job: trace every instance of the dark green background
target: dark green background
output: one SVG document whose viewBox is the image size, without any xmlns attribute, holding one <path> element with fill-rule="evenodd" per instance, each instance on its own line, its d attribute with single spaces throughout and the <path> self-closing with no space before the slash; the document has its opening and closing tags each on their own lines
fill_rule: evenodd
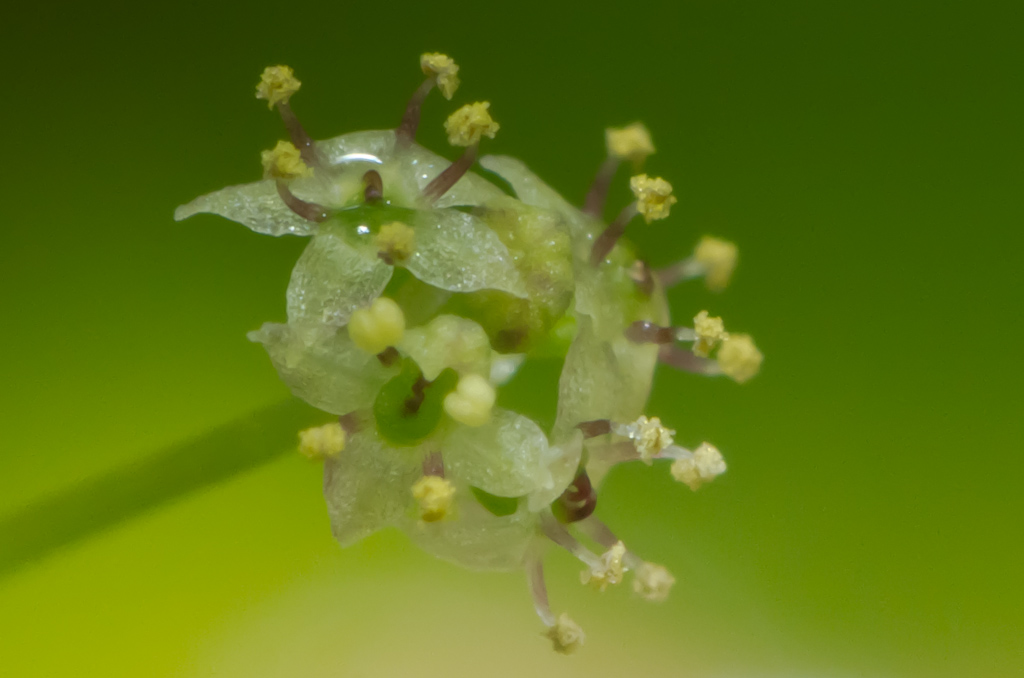
<svg viewBox="0 0 1024 678">
<path fill-rule="evenodd" d="M 569 609 L 591 634 L 586 651 L 570 660 L 549 653 L 519 576 L 466 573 L 417 553 L 399 534 L 380 534 L 345 552 L 331 541 L 315 468 L 290 455 L 90 536 L 0 578 L 0 673 L 7 675 L 189 676 L 582 675 L 727 676 L 1011 676 L 1024 662 L 1021 340 L 1022 122 L 1024 115 L 1021 3 L 789 2 L 578 3 L 331 3 L 29 4 L 6 10 L 1 32 L 4 153 L 0 166 L 0 350 L 0 519 L 288 396 L 263 353 L 243 333 L 284 315 L 284 289 L 303 240 L 265 238 L 214 216 L 173 223 L 173 207 L 218 187 L 259 178 L 259 152 L 283 136 L 279 122 L 252 93 L 262 67 L 287 62 L 305 84 L 294 105 L 314 137 L 395 125 L 419 78 L 416 59 L 423 50 L 448 52 L 463 66 L 456 104 L 487 98 L 503 130 L 484 150 L 518 155 L 571 199 L 580 200 L 603 153 L 603 127 L 643 119 L 659 147 L 647 168 L 672 180 L 680 200 L 671 219 L 632 233 L 655 264 L 681 257 L 704 232 L 737 240 L 742 260 L 733 286 L 721 297 L 689 284 L 671 292 L 677 319 L 707 307 L 733 328 L 752 332 L 767 356 L 761 376 L 745 386 L 660 371 L 651 405 L 690 444 L 712 439 L 727 455 L 730 473 L 696 495 L 672 482 L 664 468 L 623 468 L 608 479 L 598 511 L 636 550 L 671 567 L 680 581 L 669 603 L 651 607 L 618 590 L 599 597 L 576 582 L 576 565 L 557 554 L 548 579 L 556 609 Z M 434 95 L 427 105 L 422 140 L 449 155 L 439 125 L 452 106 Z M 621 179 L 612 202 L 626 200 Z"/>
</svg>

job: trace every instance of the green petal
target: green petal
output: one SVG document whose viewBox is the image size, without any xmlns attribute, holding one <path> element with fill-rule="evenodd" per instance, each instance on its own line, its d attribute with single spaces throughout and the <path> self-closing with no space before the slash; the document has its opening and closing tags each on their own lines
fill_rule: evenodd
<svg viewBox="0 0 1024 678">
<path fill-rule="evenodd" d="M 501 290 L 522 298 L 527 296 L 526 288 L 508 250 L 495 233 L 479 218 L 456 209 L 417 211 L 411 225 L 415 230 L 415 251 L 403 265 L 417 278 L 440 289 L 456 292 L 468 292 L 487 289 Z"/>
<path fill-rule="evenodd" d="M 216 214 L 242 224 L 258 233 L 276 236 L 288 234 L 303 236 L 311 235 L 317 231 L 318 224 L 306 220 L 291 211 L 280 198 L 273 179 L 247 184 L 227 187 L 199 197 L 175 210 L 175 220 L 179 221 L 199 213 Z"/>
<path fill-rule="evenodd" d="M 395 372 L 395 368 L 384 368 L 376 358 L 360 350 L 353 344 L 344 330 L 338 332 L 312 327 L 301 328 L 273 323 L 265 323 L 261 328 L 248 334 L 249 340 L 263 344 L 280 376 L 293 394 L 317 408 L 339 415 L 371 407 L 379 389 Z"/>
<path fill-rule="evenodd" d="M 505 179 L 512 187 L 520 201 L 530 205 L 554 211 L 574 222 L 586 219 L 579 211 L 529 169 L 521 160 L 508 156 L 487 155 L 478 160 L 481 166 Z"/>
<path fill-rule="evenodd" d="M 346 242 L 341 227 L 325 225 L 324 230 L 311 241 L 294 267 L 287 292 L 287 308 L 289 323 L 293 325 L 319 324 L 329 328 L 337 328 L 345 325 L 354 310 L 367 305 L 381 294 L 391 277 L 393 269 L 368 250 L 356 249 Z"/>
<path fill-rule="evenodd" d="M 372 423 L 348 437 L 345 448 L 337 457 L 326 459 L 324 470 L 324 494 L 327 502 L 333 535 L 342 546 L 348 546 L 368 535 L 399 520 L 412 503 L 411 486 L 421 474 L 421 455 L 414 454 L 408 449 L 399 450 L 381 443 Z"/>
<path fill-rule="evenodd" d="M 445 560 L 470 569 L 511 571 L 521 569 L 527 550 L 536 537 L 538 528 L 538 514 L 529 512 L 522 507 L 514 514 L 500 517 L 492 514 L 477 501 L 468 487 L 459 485 L 456 492 L 457 514 L 450 519 L 428 524 L 407 518 L 399 524 L 412 541 L 425 551 Z"/>
<path fill-rule="evenodd" d="M 612 419 L 618 421 L 631 421 L 641 414 L 649 394 L 653 370 L 657 360 L 657 346 L 634 344 L 621 337 L 613 341 L 602 340 L 595 334 L 592 320 L 587 316 L 579 316 L 578 331 L 566 357 L 559 383 L 559 401 L 554 433 L 555 439 L 568 438 L 577 423 L 598 419 Z"/>
<path fill-rule="evenodd" d="M 444 451 L 445 467 L 452 477 L 498 496 L 513 497 L 529 494 L 540 488 L 554 487 L 548 464 L 549 447 L 546 435 L 540 427 L 528 418 L 510 411 L 496 408 L 489 422 L 479 427 L 457 426 L 445 440 Z"/>
</svg>

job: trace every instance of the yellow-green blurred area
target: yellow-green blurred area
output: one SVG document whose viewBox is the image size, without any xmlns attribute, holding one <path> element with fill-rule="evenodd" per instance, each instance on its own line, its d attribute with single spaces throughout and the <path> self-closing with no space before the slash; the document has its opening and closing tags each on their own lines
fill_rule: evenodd
<svg viewBox="0 0 1024 678">
<path fill-rule="evenodd" d="M 1024 524 L 1021 381 L 1024 58 L 1021 3 L 781 2 L 547 3 L 23 3 L 6 11 L 2 24 L 4 152 L 0 168 L 0 545 L 0 676 L 698 676 L 1012 676 L 1024 665 Z M 642 119 L 659 148 L 645 169 L 672 181 L 680 200 L 669 220 L 629 232 L 655 266 L 685 255 L 705 232 L 737 241 L 742 259 L 732 287 L 717 297 L 694 282 L 671 291 L 672 311 L 682 324 L 704 307 L 755 338 L 767 357 L 761 374 L 745 386 L 661 370 L 649 409 L 677 430 L 680 444 L 714 441 L 729 462 L 729 473 L 695 494 L 672 480 L 664 466 L 617 468 L 601 489 L 598 513 L 637 552 L 672 569 L 679 583 L 667 603 L 652 606 L 619 589 L 600 594 L 579 586 L 577 564 L 560 552 L 549 561 L 548 583 L 555 611 L 568 610 L 589 634 L 586 648 L 573 658 L 554 655 L 542 637 L 522 575 L 466 572 L 421 554 L 400 534 L 385 531 L 344 552 L 332 541 L 316 468 L 286 448 L 295 428 L 317 416 L 292 405 L 261 348 L 245 341 L 245 332 L 284 315 L 284 288 L 304 240 L 264 237 L 211 215 L 173 223 L 173 207 L 216 188 L 259 178 L 259 152 L 285 136 L 276 116 L 252 95 L 263 66 L 287 62 L 304 84 L 292 104 L 314 138 L 395 125 L 420 78 L 417 57 L 423 51 L 449 52 L 462 66 L 463 87 L 451 104 L 434 95 L 426 103 L 421 140 L 451 158 L 440 124 L 456 104 L 488 99 L 502 129 L 483 151 L 517 155 L 572 200 L 580 201 L 604 153 L 603 128 Z M 209 482 L 171 484 L 176 472 L 150 462 L 174 450 L 230 460 L 260 448 L 262 461 Z M 233 422 L 254 422 L 269 435 L 215 435 Z M 610 198 L 610 212 L 629 200 L 623 172 Z M 551 400 L 527 379 L 519 398 Z"/>
</svg>

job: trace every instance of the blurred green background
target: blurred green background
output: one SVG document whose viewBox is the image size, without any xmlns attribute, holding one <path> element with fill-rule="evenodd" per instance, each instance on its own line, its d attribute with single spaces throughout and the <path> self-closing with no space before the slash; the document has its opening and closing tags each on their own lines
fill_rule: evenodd
<svg viewBox="0 0 1024 678">
<path fill-rule="evenodd" d="M 0 165 L 0 323 L 0 545 L 0 674 L 7 676 L 725 676 L 1011 676 L 1024 664 L 1021 340 L 1024 11 L 1020 3 L 708 2 L 592 4 L 496 3 L 35 3 L 4 11 L 4 160 Z M 146 510 L 19 567 L 9 566 L 20 543 L 75 528 L 54 515 L 31 511 L 115 472 L 131 487 L 129 467 L 288 398 L 263 351 L 243 336 L 265 320 L 282 320 L 287 276 L 305 241 L 262 237 L 214 216 L 173 223 L 173 207 L 216 188 L 259 178 L 259 152 L 284 135 L 278 121 L 252 93 L 264 65 L 291 64 L 305 85 L 293 104 L 314 137 L 395 125 L 418 80 L 417 56 L 427 50 L 448 52 L 463 66 L 456 104 L 488 98 L 503 130 L 484 151 L 518 155 L 571 199 L 580 200 L 603 154 L 603 127 L 643 119 L 659 147 L 647 169 L 671 180 L 681 200 L 671 219 L 632 233 L 654 264 L 668 263 L 706 232 L 738 241 L 742 259 L 733 287 L 720 297 L 689 284 L 670 294 L 678 319 L 707 308 L 754 336 L 767 356 L 761 376 L 745 386 L 659 371 L 650 409 L 676 428 L 684 445 L 712 439 L 726 454 L 730 472 L 697 495 L 673 482 L 664 468 L 621 468 L 606 481 L 598 512 L 635 550 L 672 568 L 680 582 L 668 603 L 653 607 L 619 590 L 600 596 L 579 586 L 574 562 L 556 553 L 548 575 L 554 607 L 569 610 L 590 634 L 585 652 L 556 657 L 542 638 L 521 575 L 465 572 L 416 552 L 399 534 L 382 533 L 344 552 L 331 540 L 317 467 L 290 453 Z M 440 124 L 452 106 L 434 95 L 426 107 L 422 141 L 448 155 Z M 263 423 L 287 438 L 306 412 L 287 407 Z M 75 519 L 89 523 L 90 505 L 72 504 Z M 612 204 L 627 200 L 621 176 Z"/>
</svg>

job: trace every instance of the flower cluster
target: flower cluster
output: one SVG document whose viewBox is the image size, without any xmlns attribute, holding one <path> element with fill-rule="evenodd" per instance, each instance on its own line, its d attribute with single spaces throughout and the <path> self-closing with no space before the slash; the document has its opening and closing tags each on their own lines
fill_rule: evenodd
<svg viewBox="0 0 1024 678">
<path fill-rule="evenodd" d="M 296 396 L 336 417 L 331 423 L 300 433 L 300 452 L 324 464 L 325 493 L 334 537 L 345 546 L 385 527 L 397 526 L 426 551 L 472 569 L 525 569 L 537 611 L 556 650 L 567 654 L 584 643 L 584 632 L 567 614 L 554 615 L 549 605 L 541 560 L 548 545 L 563 547 L 584 563 L 581 581 L 601 591 L 631 576 L 634 592 L 648 600 L 664 600 L 675 580 L 665 567 L 642 560 L 593 515 L 601 480 L 614 464 L 671 459 L 671 475 L 694 490 L 726 471 L 720 452 L 707 442 L 692 451 L 675 444 L 675 432 L 643 413 L 657 363 L 745 382 L 759 370 L 762 356 L 748 335 L 728 333 L 722 320 L 701 310 L 690 328 L 670 324 L 665 288 L 701 276 L 713 291 L 726 287 L 736 264 L 736 248 L 731 243 L 706 236 L 690 256 L 662 270 L 652 270 L 623 236 L 633 219 L 664 220 L 677 200 L 668 181 L 638 173 L 629 181 L 636 199 L 607 224 L 602 217 L 609 185 L 624 160 L 637 171 L 655 150 L 648 130 L 640 123 L 606 131 L 608 153 L 581 208 L 574 207 L 514 157 L 483 156 L 478 164 L 510 184 L 515 197 L 473 172 L 482 139 L 499 132 L 488 102 L 469 103 L 452 113 L 445 126 L 451 143 L 464 149 L 453 163 L 415 143 L 421 106 L 434 88 L 450 100 L 459 86 L 458 65 L 444 54 L 425 54 L 420 61 L 424 76 L 396 129 L 352 133 L 323 141 L 311 140 L 290 105 L 301 84 L 287 66 L 266 68 L 256 94 L 280 114 L 289 137 L 263 153 L 264 180 L 203 195 L 175 212 L 178 220 L 200 213 L 218 214 L 264 234 L 310 237 L 287 288 L 287 323 L 266 323 L 248 337 L 264 346 L 281 378 Z M 550 431 L 522 414 L 497 406 L 499 392 L 526 361 L 542 357 L 562 360 L 556 419 Z"/>
</svg>

